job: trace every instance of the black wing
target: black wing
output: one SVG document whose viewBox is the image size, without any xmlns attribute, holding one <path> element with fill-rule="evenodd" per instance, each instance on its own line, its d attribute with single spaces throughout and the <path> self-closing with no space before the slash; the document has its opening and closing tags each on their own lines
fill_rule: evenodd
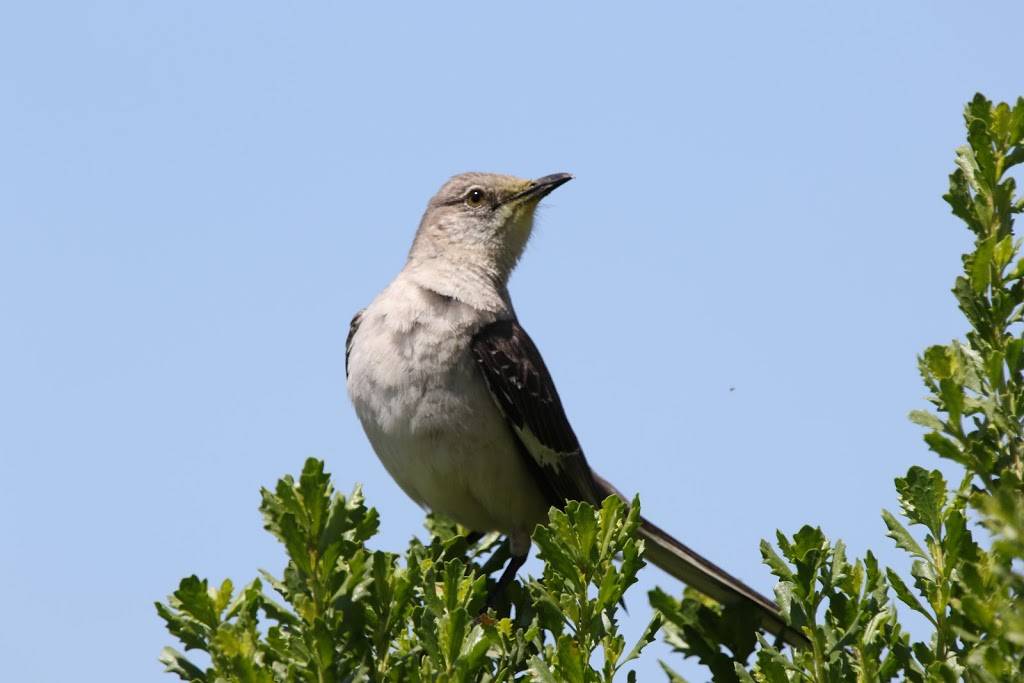
<svg viewBox="0 0 1024 683">
<path fill-rule="evenodd" d="M 351 321 L 349 331 L 346 339 L 345 362 L 345 366 L 346 378 L 348 375 L 348 370 L 349 358 L 352 347 L 353 339 L 357 331 L 362 318 L 363 310 L 359 310 L 355 315 Z"/>
<path fill-rule="evenodd" d="M 566 416 L 552 379 L 537 348 L 524 330 L 512 319 L 488 324 L 473 337 L 471 347 L 491 394 L 519 441 L 528 464 L 551 503 L 560 507 L 568 500 L 578 500 L 600 505 L 602 499 L 579 443 Z"/>
</svg>

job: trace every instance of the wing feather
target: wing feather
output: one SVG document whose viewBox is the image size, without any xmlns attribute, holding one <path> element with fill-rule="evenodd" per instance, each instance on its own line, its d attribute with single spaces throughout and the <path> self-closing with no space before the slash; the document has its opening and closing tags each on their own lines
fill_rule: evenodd
<svg viewBox="0 0 1024 683">
<path fill-rule="evenodd" d="M 346 378 L 348 374 L 349 357 L 351 353 L 354 337 L 360 325 L 364 310 L 359 310 L 352 319 L 350 325 L 346 340 L 345 362 L 345 366 Z"/>
<path fill-rule="evenodd" d="M 486 325 L 473 338 L 471 347 L 491 394 L 519 441 L 530 468 L 540 479 L 539 483 L 548 494 L 552 504 L 562 506 L 568 500 L 582 500 L 599 506 L 602 498 L 576 436 L 568 420 L 551 376 L 535 344 L 516 320 L 503 320 Z"/>
</svg>

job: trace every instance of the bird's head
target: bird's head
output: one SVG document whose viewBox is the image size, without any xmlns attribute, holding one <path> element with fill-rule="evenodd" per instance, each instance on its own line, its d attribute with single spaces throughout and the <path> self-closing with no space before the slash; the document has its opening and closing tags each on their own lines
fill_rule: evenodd
<svg viewBox="0 0 1024 683">
<path fill-rule="evenodd" d="M 410 255 L 410 259 L 425 260 L 442 260 L 452 265 L 485 271 L 480 273 L 503 286 L 522 254 L 532 231 L 535 210 L 541 199 L 573 177 L 567 173 L 558 173 L 530 180 L 505 175 L 485 173 L 465 173 L 452 177 L 430 201 L 422 219 Z"/>
</svg>

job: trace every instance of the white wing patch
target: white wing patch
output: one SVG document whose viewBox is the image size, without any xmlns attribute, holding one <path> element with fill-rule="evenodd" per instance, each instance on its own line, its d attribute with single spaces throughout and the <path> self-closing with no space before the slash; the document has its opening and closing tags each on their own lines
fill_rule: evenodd
<svg viewBox="0 0 1024 683">
<path fill-rule="evenodd" d="M 551 468 L 554 472 L 558 473 L 562 471 L 565 461 L 565 457 L 572 455 L 578 455 L 579 451 L 572 453 L 563 453 L 556 451 L 541 443 L 527 426 L 522 427 L 512 424 L 515 432 L 534 459 L 542 466 Z"/>
</svg>

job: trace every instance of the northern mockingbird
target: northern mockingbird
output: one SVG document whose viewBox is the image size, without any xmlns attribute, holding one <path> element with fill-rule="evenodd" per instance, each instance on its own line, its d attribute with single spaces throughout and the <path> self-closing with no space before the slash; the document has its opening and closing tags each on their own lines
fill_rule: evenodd
<svg viewBox="0 0 1024 683">
<path fill-rule="evenodd" d="M 347 387 L 354 407 L 376 454 L 400 487 L 417 503 L 478 532 L 497 530 L 508 536 L 512 556 L 496 587 L 500 592 L 526 560 L 533 527 L 546 522 L 548 509 L 574 499 L 598 505 L 617 490 L 591 470 L 565 413 L 552 380 L 536 346 L 519 323 L 506 286 L 530 236 L 536 208 L 541 199 L 573 177 L 565 172 L 528 180 L 498 174 L 468 173 L 452 177 L 428 203 L 403 270 L 351 323 L 346 346 Z M 696 553 L 645 519 L 640 530 L 646 545 L 646 558 L 672 575 L 722 603 L 752 605 L 763 628 L 797 645 L 804 637 L 784 623 L 776 604 Z"/>
</svg>

